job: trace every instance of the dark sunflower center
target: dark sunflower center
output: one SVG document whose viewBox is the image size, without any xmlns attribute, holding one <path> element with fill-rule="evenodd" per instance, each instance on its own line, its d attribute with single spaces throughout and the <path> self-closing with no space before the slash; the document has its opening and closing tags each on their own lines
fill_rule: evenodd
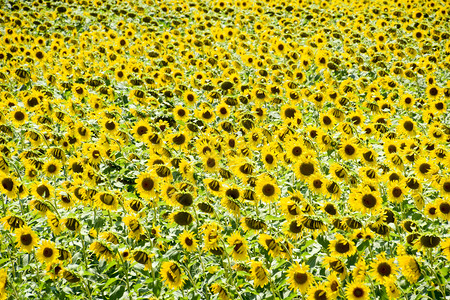
<svg viewBox="0 0 450 300">
<path fill-rule="evenodd" d="M 431 248 L 438 246 L 440 242 L 440 238 L 436 236 L 430 235 L 425 235 L 420 238 L 420 242 L 424 247 Z"/>
<path fill-rule="evenodd" d="M 314 164 L 310 163 L 302 163 L 300 166 L 300 173 L 305 176 L 309 176 L 313 174 L 314 172 Z"/>
<path fill-rule="evenodd" d="M 149 178 L 144 178 L 142 181 L 141 185 L 144 190 L 146 191 L 150 191 L 152 190 L 154 186 L 154 182 L 153 179 Z"/>
<path fill-rule="evenodd" d="M 436 96 L 438 94 L 438 90 L 434 87 L 430 89 L 429 92 L 431 96 Z"/>
<path fill-rule="evenodd" d="M 208 158 L 207 162 L 207 166 L 210 168 L 212 168 L 216 166 L 216 162 L 214 158 Z"/>
<path fill-rule="evenodd" d="M 185 244 L 188 246 L 192 246 L 193 245 L 193 241 L 190 237 L 186 237 L 185 240 Z"/>
<path fill-rule="evenodd" d="M 227 196 L 235 200 L 239 198 L 240 194 L 238 190 L 236 189 L 228 189 L 226 192 L 226 196 Z"/>
<path fill-rule="evenodd" d="M 116 128 L 116 124 L 112 121 L 107 121 L 105 124 L 106 129 L 111 131 L 115 129 Z"/>
<path fill-rule="evenodd" d="M 269 164 L 272 164 L 274 162 L 274 158 L 273 155 L 269 154 L 268 153 L 265 157 L 265 161 Z"/>
<path fill-rule="evenodd" d="M 445 182 L 443 185 L 443 190 L 448 193 L 450 192 L 450 182 Z"/>
<path fill-rule="evenodd" d="M 440 211 L 444 214 L 449 214 L 450 210 L 450 204 L 448 203 L 441 203 L 439 207 Z"/>
<path fill-rule="evenodd" d="M 408 131 L 412 131 L 414 128 L 414 124 L 410 121 L 406 121 L 403 125 L 404 129 Z"/>
<path fill-rule="evenodd" d="M 178 135 L 173 138 L 173 142 L 177 145 L 181 145 L 185 142 L 186 138 L 183 134 L 179 134 L 181 135 Z"/>
<path fill-rule="evenodd" d="M 335 250 L 339 253 L 344 254 L 342 253 L 347 253 L 350 249 L 350 244 L 346 241 L 338 241 L 335 246 Z"/>
<path fill-rule="evenodd" d="M 291 222 L 289 228 L 290 232 L 291 232 L 295 234 L 300 233 L 302 231 L 302 227 L 304 226 L 299 225 L 299 223 L 295 220 Z"/>
<path fill-rule="evenodd" d="M 192 205 L 193 201 L 193 196 L 189 193 L 180 193 L 182 194 L 177 194 L 176 199 L 180 204 L 184 206 L 188 206 Z"/>
<path fill-rule="evenodd" d="M 4 189 L 8 190 L 10 192 L 12 191 L 14 187 L 14 183 L 12 179 L 10 178 L 4 178 L 2 181 L 2 185 Z"/>
<path fill-rule="evenodd" d="M 84 91 L 83 88 L 79 87 L 75 89 L 76 93 L 80 95 L 82 95 Z"/>
<path fill-rule="evenodd" d="M 182 117 L 186 115 L 186 111 L 182 109 L 178 110 L 177 114 L 181 117 Z"/>
<path fill-rule="evenodd" d="M 353 295 L 357 298 L 363 297 L 364 295 L 364 290 L 362 288 L 356 287 L 353 291 Z"/>
<path fill-rule="evenodd" d="M 76 162 L 72 164 L 72 168 L 73 172 L 78 173 L 82 173 L 84 169 L 83 170 L 83 166 L 80 163 Z"/>
<path fill-rule="evenodd" d="M 43 251 L 43 256 L 47 258 L 48 258 L 52 257 L 54 252 L 53 249 L 49 248 L 46 247 Z"/>
<path fill-rule="evenodd" d="M 315 290 L 314 296 L 314 300 L 326 300 L 328 299 L 327 294 L 325 290 L 320 289 L 316 291 Z"/>
<path fill-rule="evenodd" d="M 384 276 L 389 276 L 391 274 L 392 270 L 391 266 L 387 263 L 385 262 L 381 262 L 383 263 L 378 264 L 377 271 L 379 275 Z"/>
<path fill-rule="evenodd" d="M 412 178 L 408 179 L 406 183 L 407 183 L 407 185 L 410 189 L 414 189 L 414 190 L 419 188 L 419 183 L 416 179 Z"/>
<path fill-rule="evenodd" d="M 23 112 L 17 111 L 19 112 L 15 112 L 14 115 L 15 120 L 19 121 L 23 121 L 25 118 L 25 114 Z"/>
<path fill-rule="evenodd" d="M 323 183 L 320 179 L 317 179 L 313 181 L 313 184 L 314 188 L 319 189 L 322 187 Z"/>
<path fill-rule="evenodd" d="M 237 242 L 239 243 L 236 243 L 234 247 L 233 246 L 234 251 L 238 253 L 242 252 L 241 249 L 243 245 L 243 243 L 241 242 Z"/>
<path fill-rule="evenodd" d="M 330 125 L 332 122 L 331 118 L 330 118 L 327 116 L 326 115 L 323 119 L 323 123 L 326 125 Z"/>
<path fill-rule="evenodd" d="M 48 198 L 50 196 L 50 192 L 48 188 L 44 185 L 40 185 L 36 190 L 36 191 L 39 195 L 40 196 L 44 198 Z"/>
<path fill-rule="evenodd" d="M 52 164 L 53 165 L 49 165 L 47 169 L 49 173 L 54 173 L 57 169 L 57 167 L 56 166 Z"/>
<path fill-rule="evenodd" d="M 193 217 L 187 212 L 178 212 L 174 217 L 174 221 L 179 225 L 183 226 L 188 225 L 193 221 Z"/>
<path fill-rule="evenodd" d="M 345 153 L 350 156 L 352 155 L 356 152 L 355 148 L 351 145 L 346 145 L 344 149 Z"/>
<path fill-rule="evenodd" d="M 302 284 L 303 284 L 307 282 L 308 277 L 306 273 L 300 273 L 296 272 L 294 275 L 294 279 L 296 283 L 301 285 Z"/>
<path fill-rule="evenodd" d="M 220 114 L 225 115 L 226 115 L 228 111 L 227 110 L 225 107 L 221 107 L 219 111 L 220 111 Z"/>
<path fill-rule="evenodd" d="M 401 188 L 397 187 L 395 187 L 392 192 L 392 195 L 396 198 L 397 198 L 401 196 L 403 192 L 402 192 Z"/>
<path fill-rule="evenodd" d="M 302 148 L 298 146 L 294 147 L 292 150 L 292 154 L 295 156 L 300 156 L 302 153 Z"/>
<path fill-rule="evenodd" d="M 435 108 L 438 110 L 443 110 L 444 106 L 445 105 L 441 102 L 439 102 L 435 104 Z"/>
<path fill-rule="evenodd" d="M 328 214 L 332 215 L 336 215 L 337 211 L 334 205 L 332 204 L 327 204 L 324 209 Z"/>
<path fill-rule="evenodd" d="M 145 126 L 139 126 L 137 129 L 138 136 L 139 135 L 141 136 L 144 135 L 148 132 L 148 128 Z"/>
<path fill-rule="evenodd" d="M 353 124 L 358 125 L 361 123 L 361 118 L 358 116 L 354 116 L 350 119 L 352 120 Z"/>
<path fill-rule="evenodd" d="M 294 108 L 287 108 L 285 111 L 285 116 L 288 118 L 294 118 L 296 111 Z"/>
<path fill-rule="evenodd" d="M 25 235 L 21 235 L 20 240 L 23 245 L 26 246 L 30 245 L 32 243 L 33 239 L 31 235 L 32 234 L 23 234 Z"/>
<path fill-rule="evenodd" d="M 393 153 L 397 152 L 397 147 L 394 145 L 389 145 L 388 147 L 388 151 L 389 153 Z"/>
<path fill-rule="evenodd" d="M 362 198 L 362 204 L 367 208 L 373 208 L 377 203 L 376 197 L 371 194 L 365 194 Z"/>
<path fill-rule="evenodd" d="M 430 164 L 426 163 L 424 163 L 420 165 L 419 168 L 420 172 L 423 174 L 427 174 L 431 168 Z"/>
<path fill-rule="evenodd" d="M 275 193 L 275 189 L 273 185 L 271 184 L 265 184 L 262 189 L 263 194 L 267 197 L 273 196 Z"/>
</svg>

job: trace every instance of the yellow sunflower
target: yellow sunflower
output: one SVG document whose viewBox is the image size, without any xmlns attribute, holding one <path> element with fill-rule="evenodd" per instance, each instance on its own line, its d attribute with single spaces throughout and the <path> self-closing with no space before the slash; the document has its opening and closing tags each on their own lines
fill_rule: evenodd
<svg viewBox="0 0 450 300">
<path fill-rule="evenodd" d="M 304 263 L 300 265 L 297 261 L 288 269 L 287 274 L 288 278 L 287 282 L 290 284 L 289 288 L 294 291 L 300 292 L 305 294 L 314 280 L 312 275 L 309 271 L 309 266 Z"/>
<path fill-rule="evenodd" d="M 37 234 L 28 226 L 25 225 L 15 230 L 15 235 L 17 243 L 17 247 L 24 251 L 29 252 L 31 252 L 36 245 L 37 245 L 39 240 Z"/>
<path fill-rule="evenodd" d="M 185 279 L 183 277 L 183 273 L 181 269 L 177 263 L 173 261 L 169 261 L 167 262 L 163 262 L 161 265 L 161 269 L 160 274 L 165 283 L 169 288 L 174 289 L 179 289 L 183 287 Z"/>
<path fill-rule="evenodd" d="M 51 263 L 58 258 L 59 254 L 58 250 L 56 248 L 54 243 L 50 241 L 44 240 L 43 240 L 40 245 L 36 254 L 37 259 L 42 263 L 50 264 Z"/>
</svg>

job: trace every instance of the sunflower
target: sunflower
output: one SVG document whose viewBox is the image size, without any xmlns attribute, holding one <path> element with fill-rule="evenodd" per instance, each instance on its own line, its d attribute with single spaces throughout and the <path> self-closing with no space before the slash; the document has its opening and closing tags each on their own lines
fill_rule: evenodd
<svg viewBox="0 0 450 300">
<path fill-rule="evenodd" d="M 340 259 L 335 257 L 327 256 L 323 258 L 323 264 L 329 269 L 334 272 L 338 274 L 340 279 L 343 280 L 347 275 L 347 269 L 344 262 Z"/>
<path fill-rule="evenodd" d="M 398 203 L 396 204 L 402 203 L 403 200 L 406 193 L 406 185 L 404 181 L 402 180 L 398 181 L 396 180 L 394 181 L 389 181 L 387 185 L 387 192 L 388 200 L 393 203 Z"/>
<path fill-rule="evenodd" d="M 132 257 L 134 261 L 144 266 L 144 270 L 148 270 L 152 269 L 152 264 L 151 255 L 149 254 L 145 251 L 138 249 L 136 249 L 132 251 Z"/>
<path fill-rule="evenodd" d="M 42 166 L 42 168 L 43 172 L 49 177 L 58 175 L 61 169 L 62 165 L 58 160 L 53 159 L 48 161 Z"/>
<path fill-rule="evenodd" d="M 206 172 L 212 173 L 217 172 L 217 171 L 219 168 L 219 162 L 221 160 L 217 157 L 218 156 L 211 153 L 206 155 L 203 158 L 203 167 Z"/>
<path fill-rule="evenodd" d="M 288 197 L 287 197 L 280 199 L 280 204 L 281 210 L 285 216 L 287 220 L 290 220 L 295 218 L 301 214 L 301 209 L 299 205 Z"/>
<path fill-rule="evenodd" d="M 333 256 L 342 257 L 348 257 L 352 255 L 356 252 L 356 248 L 354 243 L 351 241 L 345 238 L 340 234 L 337 234 L 335 239 L 330 242 L 329 246 L 329 250 Z"/>
<path fill-rule="evenodd" d="M 300 139 L 294 140 L 296 139 L 289 139 L 291 140 L 287 141 L 285 146 L 286 150 L 286 154 L 290 161 L 297 162 L 307 150 L 307 149 L 304 143 Z"/>
<path fill-rule="evenodd" d="M 94 252 L 100 260 L 104 260 L 108 262 L 112 261 L 114 259 L 115 255 L 114 251 L 109 247 L 106 243 L 98 241 L 95 241 L 90 245 L 89 250 L 90 250 Z"/>
<path fill-rule="evenodd" d="M 410 255 L 400 255 L 402 256 L 398 256 L 398 261 L 400 269 L 401 267 L 401 272 L 408 281 L 412 284 L 416 283 L 420 277 L 421 275 L 421 270 L 417 261 L 416 258 Z"/>
<path fill-rule="evenodd" d="M 349 197 L 349 203 L 352 209 L 356 211 L 359 211 L 365 214 L 370 213 L 376 213 L 382 209 L 382 199 L 377 191 L 372 191 L 369 187 L 365 187 L 357 190 L 353 189 Z"/>
<path fill-rule="evenodd" d="M 28 115 L 25 110 L 19 108 L 15 108 L 17 109 L 11 111 L 10 116 L 10 118 L 15 126 L 20 126 L 24 124 L 27 120 L 28 119 Z"/>
<path fill-rule="evenodd" d="M 140 120 L 140 121 L 136 123 L 133 127 L 132 135 L 139 141 L 145 141 L 147 134 L 148 136 L 151 132 L 151 129 L 149 123 L 144 120 Z"/>
<path fill-rule="evenodd" d="M 31 187 L 31 194 L 37 198 L 41 200 L 48 200 L 53 194 L 54 189 L 53 188 L 47 181 L 42 181 L 40 182 L 34 182 Z"/>
<path fill-rule="evenodd" d="M 440 242 L 441 242 L 441 238 L 435 234 L 431 233 L 425 233 L 420 236 L 414 243 L 415 248 L 421 250 L 425 251 L 425 250 L 434 248 L 438 246 L 439 246 Z"/>
<path fill-rule="evenodd" d="M 183 211 L 176 211 L 171 214 L 170 213 L 169 219 L 181 226 L 185 226 L 190 224 L 194 221 L 194 217 L 189 212 Z"/>
<path fill-rule="evenodd" d="M 210 288 L 211 288 L 212 293 L 217 294 L 218 299 L 223 300 L 227 300 L 231 299 L 227 291 L 223 286 L 218 283 L 213 283 L 215 284 L 212 284 Z"/>
<path fill-rule="evenodd" d="M 264 175 L 259 176 L 256 183 L 255 190 L 257 197 L 263 201 L 267 203 L 268 203 L 275 200 L 279 197 L 281 191 L 277 184 L 275 179 L 266 174 L 262 174 Z"/>
<path fill-rule="evenodd" d="M 270 235 L 266 234 L 260 234 L 258 238 L 259 243 L 264 247 L 273 258 L 278 257 L 280 253 L 281 249 L 280 242 Z"/>
<path fill-rule="evenodd" d="M 399 299 L 401 296 L 401 291 L 398 287 L 395 281 L 395 279 L 388 279 L 384 284 L 386 291 L 386 293 L 390 300 L 391 299 Z"/>
<path fill-rule="evenodd" d="M 436 205 L 438 208 L 438 217 L 442 219 L 448 221 L 450 220 L 450 201 L 446 199 L 445 199 L 440 198 L 436 199 Z"/>
<path fill-rule="evenodd" d="M 403 118 L 399 121 L 399 125 L 397 127 L 397 132 L 401 135 L 411 136 L 415 136 L 418 128 L 417 127 L 416 123 L 409 117 L 401 117 Z"/>
<path fill-rule="evenodd" d="M 350 140 L 343 141 L 339 149 L 339 153 L 341 157 L 345 160 L 350 160 L 357 159 L 359 156 L 359 147 L 355 139 L 348 139 Z"/>
<path fill-rule="evenodd" d="M 182 271 L 176 262 L 172 261 L 167 261 L 169 262 L 163 262 L 161 265 L 161 269 L 160 274 L 165 283 L 169 288 L 174 289 L 179 289 L 183 287 L 185 279 L 184 280 Z"/>
<path fill-rule="evenodd" d="M 113 211 L 117 210 L 119 202 L 118 195 L 115 194 L 110 192 L 100 192 L 95 195 L 94 200 L 94 205 L 99 208 L 101 209 L 105 209 L 109 211 Z"/>
<path fill-rule="evenodd" d="M 420 158 L 414 162 L 415 167 L 414 167 L 416 172 L 414 173 L 420 178 L 425 179 L 429 179 L 439 171 L 439 169 L 438 165 L 433 162 L 430 161 L 423 157 Z"/>
<path fill-rule="evenodd" d="M 36 245 L 37 245 L 39 240 L 37 235 L 29 226 L 23 225 L 25 226 L 20 227 L 15 230 L 15 235 L 17 243 L 17 247 L 24 251 L 29 252 L 31 252 Z"/>
<path fill-rule="evenodd" d="M 146 173 L 141 173 L 136 180 L 136 189 L 139 194 L 142 198 L 149 199 L 151 199 L 157 195 L 157 192 L 159 188 L 159 180 L 158 176 L 155 176 L 154 172 L 144 172 Z"/>
<path fill-rule="evenodd" d="M 241 236 L 239 232 L 235 231 L 237 232 L 233 232 L 228 238 L 227 241 L 230 246 L 232 249 L 231 256 L 232 254 L 233 259 L 238 260 L 246 260 L 248 256 L 247 254 L 248 248 L 247 241 Z"/>
<path fill-rule="evenodd" d="M 309 190 L 316 194 L 321 195 L 323 195 L 326 191 L 326 187 L 327 181 L 323 176 L 322 174 L 318 173 L 314 175 L 312 175 L 310 176 L 308 182 Z"/>
<path fill-rule="evenodd" d="M 316 160 L 313 155 L 309 155 L 309 151 L 307 155 L 306 153 L 299 159 L 298 159 L 296 165 L 295 163 L 294 172 L 295 174 L 298 179 L 306 181 L 317 173 L 319 172 L 318 164 Z"/>
<path fill-rule="evenodd" d="M 15 178 L 2 172 L 0 172 L 0 192 L 5 195 L 11 199 L 15 199 L 17 196 L 18 188 L 18 184 Z"/>
<path fill-rule="evenodd" d="M 380 253 L 382 254 L 377 255 L 375 260 L 370 265 L 371 269 L 369 273 L 378 283 L 383 284 L 387 281 L 396 279 L 397 273 L 397 268 L 394 262 L 395 258 L 387 259 L 386 258 L 384 253 Z"/>
<path fill-rule="evenodd" d="M 13 231 L 26 225 L 25 221 L 21 218 L 15 215 L 8 215 L 0 219 L 0 223 L 2 223 L 5 229 L 11 231 Z"/>
<path fill-rule="evenodd" d="M 199 242 L 195 239 L 195 235 L 191 232 L 186 230 L 180 234 L 178 239 L 180 242 L 182 246 L 186 251 L 191 252 L 196 250 L 198 243 L 196 242 Z"/>
<path fill-rule="evenodd" d="M 288 269 L 287 274 L 288 278 L 287 282 L 290 284 L 289 288 L 294 291 L 300 292 L 304 294 L 306 293 L 313 281 L 313 277 L 309 270 L 309 266 L 304 263 L 300 264 L 297 262 Z"/>
<path fill-rule="evenodd" d="M 347 299 L 354 300 L 364 300 L 369 299 L 370 289 L 364 282 L 354 281 L 348 285 L 346 289 L 346 295 Z"/>
<path fill-rule="evenodd" d="M 7 298 L 6 286 L 8 278 L 7 274 L 7 270 L 5 269 L 0 269 L 0 299 L 2 300 L 6 300 Z"/>
<path fill-rule="evenodd" d="M 128 214 L 130 215 L 126 215 L 123 219 L 123 221 L 128 228 L 129 230 L 129 237 L 136 240 L 140 240 L 141 236 L 144 235 L 145 231 L 143 227 L 140 223 L 138 218 L 136 215 Z"/>
<path fill-rule="evenodd" d="M 43 240 L 36 254 L 37 259 L 42 263 L 49 264 L 50 264 L 55 260 L 56 260 L 59 254 L 56 248 L 54 243 L 50 241 Z"/>
<path fill-rule="evenodd" d="M 331 296 L 332 292 L 323 284 L 319 284 L 310 288 L 308 292 L 308 300 L 330 300 L 334 298 Z"/>
<path fill-rule="evenodd" d="M 268 272 L 264 267 L 262 262 L 258 261 L 252 261 L 251 263 L 251 267 L 250 271 L 252 278 L 254 281 L 254 286 L 256 287 L 261 286 L 259 287 L 264 287 L 269 281 L 269 276 Z"/>
</svg>

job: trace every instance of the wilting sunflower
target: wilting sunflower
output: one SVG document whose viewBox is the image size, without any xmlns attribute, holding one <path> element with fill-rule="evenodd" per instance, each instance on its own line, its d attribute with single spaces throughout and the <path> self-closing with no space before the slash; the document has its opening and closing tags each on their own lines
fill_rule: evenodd
<svg viewBox="0 0 450 300">
<path fill-rule="evenodd" d="M 274 258 L 279 256 L 281 250 L 281 246 L 279 242 L 280 241 L 276 239 L 270 235 L 266 234 L 262 233 L 264 234 L 259 234 L 258 242 L 259 240 L 259 242 L 268 252 Z"/>
<path fill-rule="evenodd" d="M 260 176 L 259 176 L 256 183 L 255 191 L 258 199 L 260 199 L 265 202 L 268 203 L 273 201 L 279 197 L 281 191 L 277 184 L 275 179 L 265 174 Z"/>
<path fill-rule="evenodd" d="M 346 295 L 347 299 L 356 300 L 364 300 L 369 299 L 370 289 L 364 282 L 354 281 L 348 285 L 346 289 Z"/>
<path fill-rule="evenodd" d="M 174 289 L 178 289 L 183 287 L 185 279 L 184 280 L 182 271 L 177 263 L 173 261 L 169 261 L 167 262 L 163 262 L 161 265 L 161 269 L 160 274 L 165 283 L 169 288 Z"/>
<path fill-rule="evenodd" d="M 183 211 L 176 211 L 171 214 L 170 213 L 169 219 L 181 226 L 185 226 L 190 224 L 194 221 L 194 217 L 189 212 Z"/>
<path fill-rule="evenodd" d="M 227 300 L 231 299 L 227 291 L 222 285 L 218 283 L 213 283 L 215 284 L 212 284 L 210 288 L 211 288 L 212 293 L 217 294 L 218 299 L 223 300 Z"/>
<path fill-rule="evenodd" d="M 58 250 L 55 248 L 55 244 L 51 241 L 43 240 L 36 253 L 36 256 L 38 260 L 42 263 L 50 264 L 50 263 L 58 258 L 59 254 Z"/>
<path fill-rule="evenodd" d="M 251 267 L 250 271 L 252 278 L 254 281 L 254 286 L 256 287 L 261 286 L 259 287 L 264 287 L 269 281 L 269 276 L 268 272 L 264 267 L 262 262 L 258 261 L 252 261 L 251 263 Z"/>
<path fill-rule="evenodd" d="M 306 293 L 313 281 L 313 277 L 309 270 L 309 266 L 304 263 L 300 264 L 297 262 L 288 269 L 287 274 L 288 278 L 287 282 L 290 284 L 289 288 L 294 291 L 300 292 L 304 294 Z"/>
<path fill-rule="evenodd" d="M 8 215 L 0 219 L 0 223 L 2 223 L 3 224 L 5 229 L 10 231 L 14 231 L 14 230 L 22 227 L 25 225 L 26 225 L 24 220 L 21 218 L 15 215 Z"/>
<path fill-rule="evenodd" d="M 131 215 L 126 215 L 123 219 L 123 221 L 127 226 L 129 230 L 129 237 L 134 239 L 138 241 L 145 232 L 144 228 L 143 227 L 139 222 L 139 218 L 135 215 L 129 214 Z"/>
<path fill-rule="evenodd" d="M 115 254 L 111 248 L 104 242 L 96 241 L 95 241 L 90 245 L 89 250 L 93 251 L 96 255 L 97 255 L 98 259 L 102 259 L 108 262 L 114 259 L 115 255 Z"/>
<path fill-rule="evenodd" d="M 248 256 L 247 254 L 248 248 L 247 242 L 245 238 L 243 238 L 239 232 L 234 232 L 229 236 L 227 240 L 228 244 L 232 247 L 232 251 L 231 253 L 232 257 L 236 260 L 246 260 Z"/>
<path fill-rule="evenodd" d="M 15 230 L 15 235 L 17 243 L 17 247 L 24 251 L 29 252 L 31 252 L 36 245 L 37 245 L 39 240 L 37 234 L 28 226 L 25 225 Z"/>
<path fill-rule="evenodd" d="M 7 299 L 6 286 L 8 277 L 7 274 L 7 270 L 5 269 L 0 269 L 0 298 L 1 300 L 5 300 Z"/>
<path fill-rule="evenodd" d="M 117 210 L 119 202 L 118 195 L 108 192 L 100 192 L 96 194 L 94 198 L 94 202 L 95 206 L 101 209 L 105 209 L 111 211 Z"/>
<path fill-rule="evenodd" d="M 371 269 L 369 273 L 378 283 L 383 284 L 387 281 L 395 279 L 397 275 L 397 268 L 394 262 L 395 258 L 386 259 L 384 253 L 377 255 L 375 260 L 370 265 Z"/>
<path fill-rule="evenodd" d="M 401 272 L 408 281 L 412 284 L 413 284 L 418 281 L 421 275 L 421 270 L 416 258 L 410 255 L 400 255 L 402 256 L 398 256 L 398 261 L 400 269 L 401 267 Z"/>
<path fill-rule="evenodd" d="M 189 231 L 185 230 L 182 234 L 180 234 L 178 239 L 180 242 L 182 246 L 186 251 L 191 252 L 196 250 L 198 243 L 196 242 L 198 242 L 195 238 L 195 234 Z"/>
<path fill-rule="evenodd" d="M 146 251 L 140 249 L 136 249 L 132 251 L 132 256 L 134 261 L 142 265 L 143 265 L 145 270 L 149 270 L 152 268 L 152 264 L 151 255 L 146 252 Z"/>
</svg>

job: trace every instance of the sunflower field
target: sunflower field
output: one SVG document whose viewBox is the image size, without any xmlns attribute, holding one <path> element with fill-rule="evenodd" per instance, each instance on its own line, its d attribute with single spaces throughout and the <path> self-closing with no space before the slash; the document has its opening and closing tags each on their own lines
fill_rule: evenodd
<svg viewBox="0 0 450 300">
<path fill-rule="evenodd" d="M 418 0 L 369 1 L 343 0 L 66 0 L 0 1 L 0 300 L 9 299 L 353 299 L 448 299 L 450 295 L 450 118 L 448 108 L 450 96 L 450 5 L 448 1 Z"/>
</svg>

